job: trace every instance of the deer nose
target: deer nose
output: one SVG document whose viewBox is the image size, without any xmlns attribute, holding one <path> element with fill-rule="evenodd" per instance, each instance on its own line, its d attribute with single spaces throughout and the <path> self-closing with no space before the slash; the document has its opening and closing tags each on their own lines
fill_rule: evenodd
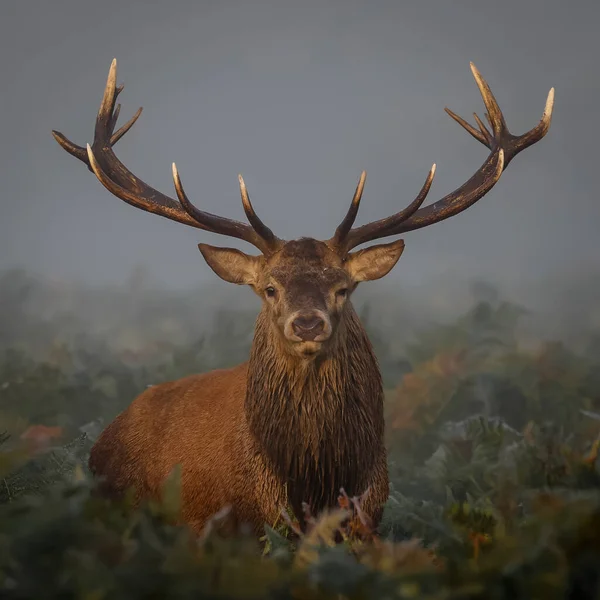
<svg viewBox="0 0 600 600">
<path fill-rule="evenodd" d="M 325 327 L 325 323 L 322 317 L 314 314 L 295 317 L 292 323 L 293 333 L 304 341 L 311 341 L 324 332 Z"/>
</svg>

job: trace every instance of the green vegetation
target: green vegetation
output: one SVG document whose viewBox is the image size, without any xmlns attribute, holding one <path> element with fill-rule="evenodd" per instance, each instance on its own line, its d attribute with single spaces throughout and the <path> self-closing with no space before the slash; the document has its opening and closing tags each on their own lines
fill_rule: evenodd
<svg viewBox="0 0 600 600">
<path fill-rule="evenodd" d="M 218 514 L 201 539 L 193 539 L 185 528 L 174 525 L 178 511 L 178 473 L 176 469 L 165 489 L 163 501 L 134 509 L 127 499 L 113 505 L 95 495 L 86 464 L 88 451 L 103 425 L 151 383 L 245 360 L 251 339 L 253 311 L 221 311 L 210 328 L 194 326 L 193 314 L 180 299 L 144 290 L 145 304 L 102 319 L 96 314 L 50 312 L 50 304 L 64 305 L 82 290 L 50 290 L 14 271 L 0 279 L 0 596 L 7 599 L 266 598 L 429 598 L 433 599 L 600 598 L 600 333 L 590 328 L 577 345 L 539 339 L 524 341 L 522 324 L 530 317 L 524 310 L 489 293 L 452 321 L 423 327 L 397 352 L 395 326 L 379 327 L 366 307 L 361 309 L 382 364 L 387 387 L 386 418 L 392 491 L 379 532 L 372 532 L 360 511 L 360 502 L 341 496 L 338 510 L 313 517 L 307 534 L 294 537 L 292 519 L 268 527 L 261 543 L 241 532 L 233 541 L 218 536 Z M 103 292 L 105 305 L 133 298 L 140 290 Z M 344 543 L 332 543 L 337 533 Z"/>
</svg>

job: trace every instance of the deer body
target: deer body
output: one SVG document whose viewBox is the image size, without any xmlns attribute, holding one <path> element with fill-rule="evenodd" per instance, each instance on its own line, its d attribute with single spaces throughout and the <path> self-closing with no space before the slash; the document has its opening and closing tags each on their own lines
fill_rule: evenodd
<svg viewBox="0 0 600 600">
<path fill-rule="evenodd" d="M 457 215 L 483 197 L 495 185 L 511 160 L 521 151 L 542 139 L 550 127 L 554 90 L 549 93 L 544 114 L 537 126 L 521 136 L 511 134 L 492 92 L 472 63 L 471 68 L 485 104 L 490 131 L 475 114 L 478 130 L 447 109 L 448 114 L 491 151 L 482 165 L 466 183 L 436 202 L 421 208 L 434 179 L 434 164 L 414 202 L 392 216 L 354 228 L 366 176 L 363 170 L 348 212 L 330 240 L 320 241 L 309 238 L 287 241 L 277 238 L 255 213 L 243 180 L 239 175 L 241 197 L 248 224 L 201 211 L 189 201 L 173 164 L 176 200 L 149 186 L 126 168 L 114 154 L 113 147 L 134 124 L 141 111 L 115 132 L 119 112 L 116 61 L 112 63 L 96 123 L 93 145 L 82 148 L 54 130 L 54 137 L 66 151 L 85 163 L 107 190 L 131 205 L 195 228 L 243 240 L 261 250 L 257 257 L 234 249 L 198 244 L 203 257 L 215 273 L 227 282 L 250 286 L 263 301 L 248 364 L 160 384 L 143 393 L 105 429 L 91 451 L 90 469 L 102 478 L 106 494 L 120 494 L 133 486 L 139 499 L 158 495 L 168 474 L 179 464 L 182 468 L 183 520 L 199 532 L 212 514 L 230 505 L 234 523 L 249 522 L 258 533 L 264 524 L 276 521 L 282 508 L 290 506 L 302 524 L 302 503 L 307 503 L 313 514 L 335 504 L 341 486 L 351 495 L 366 495 L 365 512 L 377 526 L 389 491 L 384 436 L 382 379 L 370 343 L 349 299 L 359 283 L 379 279 L 392 269 L 405 249 L 403 239 L 351 251 L 363 243 L 419 229 Z"/>
<path fill-rule="evenodd" d="M 261 334 L 261 323 L 266 320 L 260 314 L 257 324 L 257 334 L 249 362 L 230 369 L 220 370 L 154 386 L 143 393 L 107 427 L 92 449 L 89 465 L 95 473 L 105 478 L 105 491 L 117 495 L 132 487 L 137 488 L 139 498 L 159 495 L 165 479 L 177 463 L 182 467 L 182 517 L 192 527 L 199 532 L 209 517 L 228 504 L 235 524 L 250 523 L 258 534 L 265 523 L 274 524 L 282 509 L 290 505 L 297 515 L 302 515 L 302 502 L 306 502 L 314 513 L 334 505 L 341 486 L 351 495 L 359 495 L 369 488 L 364 507 L 377 524 L 388 496 L 387 460 L 383 437 L 383 392 L 377 364 L 368 340 L 355 315 L 351 356 L 317 363 L 312 361 L 289 366 L 274 353 L 268 356 L 268 344 Z"/>
</svg>

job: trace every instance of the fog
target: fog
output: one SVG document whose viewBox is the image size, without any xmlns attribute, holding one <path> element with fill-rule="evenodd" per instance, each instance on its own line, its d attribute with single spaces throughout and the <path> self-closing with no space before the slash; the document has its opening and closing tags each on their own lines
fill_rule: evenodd
<svg viewBox="0 0 600 600">
<path fill-rule="evenodd" d="M 1 5 L 2 95 L 0 269 L 17 266 L 50 278 L 82 281 L 98 285 L 125 281 L 136 265 L 144 265 L 155 280 L 168 287 L 186 288 L 216 278 L 200 257 L 196 242 L 239 245 L 133 208 L 111 196 L 85 167 L 58 147 L 50 132 L 55 128 L 80 145 L 92 141 L 94 120 L 112 58 L 118 58 L 118 80 L 125 83 L 121 123 L 142 104 L 145 113 L 116 149 L 118 155 L 141 179 L 172 196 L 171 162 L 176 161 L 190 198 L 203 209 L 242 219 L 236 174 L 243 173 L 257 211 L 280 237 L 329 237 L 345 213 L 361 169 L 369 171 L 358 223 L 387 216 L 414 199 L 433 161 L 439 166 L 429 199 L 433 202 L 469 179 L 488 153 L 444 113 L 445 105 L 466 118 L 484 109 L 468 65 L 472 59 L 493 88 L 512 132 L 521 133 L 538 123 L 549 87 L 556 87 L 555 113 L 549 136 L 517 157 L 493 191 L 468 211 L 445 222 L 406 235 L 407 250 L 387 281 L 370 286 L 379 292 L 389 284 L 419 285 L 440 279 L 483 277 L 513 286 L 583 273 L 598 265 L 600 207 L 594 187 L 599 127 L 595 106 L 600 79 L 597 67 L 599 7 L 596 2 L 470 2 L 240 1 L 145 3 L 145 2 L 20 1 Z M 228 284 L 218 281 L 214 285 L 224 291 Z"/>
<path fill-rule="evenodd" d="M 59 481 L 80 487 L 90 448 L 104 427 L 147 387 L 247 361 L 260 300 L 251 290 L 218 280 L 198 251 L 199 242 L 256 251 L 243 242 L 185 226 L 134 208 L 111 195 L 82 163 L 66 153 L 50 135 L 56 129 L 80 146 L 93 142 L 94 124 L 112 59 L 118 59 L 118 83 L 124 82 L 120 125 L 143 105 L 142 117 L 115 148 L 118 158 L 142 180 L 174 198 L 171 164 L 176 162 L 189 198 L 201 209 L 243 221 L 237 174 L 242 172 L 257 213 L 280 238 L 330 238 L 347 210 L 362 170 L 369 172 L 356 225 L 392 215 L 415 199 L 433 162 L 438 170 L 426 204 L 435 202 L 468 181 L 489 153 L 444 112 L 445 106 L 470 121 L 485 110 L 468 63 L 473 61 L 492 87 L 512 134 L 522 134 L 540 122 L 549 88 L 557 90 L 552 123 L 548 136 L 516 157 L 492 191 L 462 214 L 404 236 L 406 248 L 397 266 L 382 280 L 361 285 L 352 298 L 376 354 L 384 386 L 385 436 L 392 493 L 381 535 L 409 544 L 361 556 L 387 570 L 411 568 L 402 590 L 451 579 L 461 589 L 483 589 L 493 580 L 518 593 L 539 581 L 545 592 L 569 575 L 564 590 L 594 589 L 598 582 L 588 553 L 594 521 L 572 520 L 562 492 L 572 491 L 571 514 L 581 517 L 583 493 L 598 488 L 600 413 L 600 206 L 595 187 L 600 129 L 597 106 L 600 84 L 600 3 L 594 0 L 505 0 L 501 2 L 466 0 L 126 0 L 20 0 L 0 3 L 0 115 L 0 477 L 0 505 L 17 507 L 0 515 L 11 560 L 0 562 L 1 577 L 15 594 L 46 596 L 57 586 L 114 595 L 123 576 L 130 594 L 138 564 L 142 591 L 171 585 L 196 590 L 183 576 L 195 562 L 180 553 L 182 538 L 155 532 L 151 521 L 102 512 L 72 494 L 54 495 Z M 180 410 L 163 406 L 159 426 L 136 437 L 169 452 L 150 456 L 163 468 L 172 448 L 169 431 L 196 432 L 204 444 L 205 423 L 183 423 Z M 370 438 L 349 423 L 348 414 L 360 415 L 366 427 L 377 426 L 363 407 L 355 413 L 356 394 L 330 405 L 342 420 L 322 432 L 358 432 L 355 441 L 332 441 L 355 463 L 350 448 Z M 450 579 L 441 571 L 416 579 L 416 541 L 425 539 L 440 556 L 452 557 Z M 543 492 L 542 512 L 561 506 L 556 528 L 533 529 L 529 503 L 535 490 Z M 218 560 L 220 581 L 258 581 L 255 561 L 251 573 L 221 571 L 233 555 Z M 369 403 L 378 381 L 364 382 L 360 363 L 351 379 Z M 8 452 L 21 445 L 36 459 L 13 468 Z M 308 403 L 288 425 L 294 427 L 324 413 Z M 491 561 L 476 563 L 480 546 L 502 558 L 494 579 Z M 487 578 L 480 581 L 456 568 L 461 555 Z M 151 403 L 122 422 L 137 427 L 158 404 Z M 389 585 L 364 565 L 347 571 L 355 583 L 357 575 Z M 50 499 L 18 506 L 14 500 L 51 490 Z M 329 561 L 321 568 L 350 590 L 341 570 Z M 268 414 L 292 414 L 278 409 L 272 394 L 263 403 Z M 235 403 L 227 402 L 216 416 L 226 422 Z M 193 393 L 184 392 L 167 400 L 195 403 Z M 518 529 L 532 538 L 527 546 L 511 537 Z M 164 571 L 174 555 L 186 569 Z M 104 548 L 119 560 L 107 570 Z M 243 448 L 227 433 L 223 447 Z M 238 566 L 246 543 L 233 552 Z"/>
</svg>

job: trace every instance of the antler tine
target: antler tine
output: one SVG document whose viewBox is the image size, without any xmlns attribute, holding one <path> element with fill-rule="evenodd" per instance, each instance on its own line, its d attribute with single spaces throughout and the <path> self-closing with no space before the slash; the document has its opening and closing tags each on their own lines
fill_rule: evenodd
<svg viewBox="0 0 600 600">
<path fill-rule="evenodd" d="M 267 244 L 271 250 L 279 245 L 279 241 L 273 233 L 270 228 L 267 227 L 257 215 L 251 203 L 244 180 L 240 173 L 238 177 L 242 202 L 243 207 L 248 220 L 253 229 Z"/>
<path fill-rule="evenodd" d="M 540 140 L 545 136 L 550 127 L 553 109 L 555 91 L 552 87 L 548 94 L 542 118 L 536 126 L 524 134 L 516 136 L 509 132 L 504 117 L 494 96 L 487 82 L 482 76 L 472 61 L 470 66 L 487 110 L 485 116 L 493 130 L 492 136 L 475 112 L 474 117 L 482 133 L 476 130 L 463 119 L 447 108 L 445 110 L 448 114 L 475 138 L 487 147 L 492 150 L 495 145 L 501 145 L 500 142 L 504 142 L 505 148 L 505 162 L 504 167 L 505 169 L 516 154 Z"/>
<path fill-rule="evenodd" d="M 550 128 L 554 99 L 554 87 L 548 94 L 543 115 L 538 124 L 525 134 L 518 136 L 511 134 L 507 127 L 503 114 L 488 84 L 472 62 L 471 69 L 482 97 L 486 110 L 485 116 L 490 124 L 491 132 L 478 117 L 474 115 L 479 130 L 447 108 L 446 112 L 472 136 L 491 150 L 486 160 L 470 179 L 460 187 L 436 202 L 423 208 L 414 207 L 421 195 L 405 212 L 349 231 L 345 245 L 346 250 L 365 242 L 378 238 L 401 234 L 434 224 L 466 210 L 492 189 L 509 163 L 518 153 L 542 139 Z M 428 191 L 430 183 L 429 178 L 423 189 Z"/>
<path fill-rule="evenodd" d="M 491 145 L 493 140 L 493 136 L 492 135 L 485 125 L 481 120 L 476 113 L 473 113 L 473 116 L 478 126 L 480 131 L 484 138 L 484 144 Z M 486 118 L 492 127 L 493 127 L 490 120 L 488 113 L 485 113 Z"/>
<path fill-rule="evenodd" d="M 406 208 L 391 216 L 359 227 L 354 229 L 350 229 L 355 219 L 358 208 L 358 202 L 354 211 L 352 211 L 355 204 L 354 199 L 348 214 L 342 223 L 338 228 L 334 237 L 330 240 L 330 244 L 335 247 L 342 253 L 346 253 L 360 244 L 390 235 L 387 233 L 388 229 L 393 228 L 412 216 L 419 208 L 427 197 L 435 175 L 436 165 L 434 162 L 429 172 L 425 182 L 416 198 Z M 353 212 L 351 220 L 347 217 Z M 343 235 L 337 235 L 340 230 Z M 345 223 L 348 219 L 350 223 Z M 364 179 L 362 183 L 364 186 Z"/>
<path fill-rule="evenodd" d="M 63 149 L 76 158 L 88 165 L 89 169 L 88 157 L 86 149 L 74 143 L 65 136 L 60 132 L 52 129 L 52 134 L 54 138 L 60 145 Z"/>
<path fill-rule="evenodd" d="M 271 253 L 276 247 L 279 241 L 267 227 L 260 220 L 255 214 L 256 220 L 261 225 L 263 229 L 259 231 L 250 226 L 240 222 L 200 210 L 191 203 L 184 190 L 181 181 L 176 165 L 173 162 L 172 169 L 173 179 L 178 199 L 185 210 L 194 220 L 204 225 L 208 230 L 239 239 L 243 240 L 253 245 L 265 254 Z M 263 234 L 267 236 L 263 238 Z"/>
<path fill-rule="evenodd" d="M 547 133 L 550 127 L 552 116 L 554 103 L 555 89 L 551 88 L 548 94 L 543 114 L 541 119 L 538 124 L 525 134 L 514 138 L 514 151 L 513 156 L 542 139 Z"/>
<path fill-rule="evenodd" d="M 488 143 L 486 137 L 483 133 L 479 131 L 472 126 L 465 120 L 461 117 L 449 109 L 445 108 L 445 112 L 450 116 L 478 141 L 486 146 Z"/>
<path fill-rule="evenodd" d="M 333 245 L 337 247 L 341 245 L 346 238 L 354 223 L 358 212 L 366 179 L 366 171 L 363 170 L 360 177 L 350 206 L 346 215 L 336 230 L 334 236 L 331 241 Z"/>
<path fill-rule="evenodd" d="M 141 114 L 143 109 L 140 107 L 129 121 L 122 126 L 118 131 L 111 136 L 110 142 L 111 146 L 114 146 L 131 128 L 135 123 Z M 116 116 L 114 122 L 112 130 L 116 124 Z"/>
<path fill-rule="evenodd" d="M 114 133 L 121 106 L 116 103 L 116 99 L 123 89 L 124 85 L 116 86 L 117 70 L 117 62 L 114 58 L 110 67 L 100 107 L 96 119 L 93 143 L 86 148 L 76 145 L 58 131 L 52 132 L 56 140 L 66 151 L 86 164 L 104 186 L 113 194 L 129 204 L 141 209 L 193 227 L 238 238 L 247 241 L 264 251 L 271 251 L 280 242 L 258 218 L 251 209 L 253 225 L 258 225 L 257 232 L 250 225 L 201 211 L 192 206 L 191 203 L 184 204 L 186 198 L 180 202 L 158 191 L 141 180 L 125 167 L 115 155 L 112 148 L 131 128 L 142 112 L 141 107 L 128 122 Z"/>
<path fill-rule="evenodd" d="M 486 115 L 495 136 L 500 136 L 506 129 L 506 124 L 503 115 L 495 98 L 486 80 L 483 78 L 473 62 L 471 62 L 470 67 L 478 87 L 487 111 Z"/>
<path fill-rule="evenodd" d="M 95 141 L 108 142 L 112 134 L 111 125 L 117 121 L 113 119 L 117 94 L 116 92 L 117 62 L 115 57 L 112 62 L 109 71 L 103 97 L 97 116 L 95 130 Z"/>
<path fill-rule="evenodd" d="M 119 115 L 120 115 L 121 104 L 116 104 L 116 105 L 110 121 L 110 127 L 111 131 L 114 131 L 114 127 L 115 127 L 118 120 Z M 115 98 L 116 96 L 116 90 L 115 92 Z"/>
</svg>

